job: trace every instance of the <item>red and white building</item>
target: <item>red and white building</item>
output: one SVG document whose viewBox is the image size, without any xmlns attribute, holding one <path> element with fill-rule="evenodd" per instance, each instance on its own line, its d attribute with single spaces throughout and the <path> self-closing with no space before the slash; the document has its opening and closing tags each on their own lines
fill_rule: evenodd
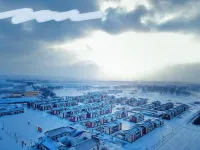
<svg viewBox="0 0 200 150">
<path fill-rule="evenodd" d="M 134 114 L 129 116 L 129 121 L 132 122 L 137 123 L 144 120 L 144 115 L 140 113 L 136 113 Z"/>
</svg>

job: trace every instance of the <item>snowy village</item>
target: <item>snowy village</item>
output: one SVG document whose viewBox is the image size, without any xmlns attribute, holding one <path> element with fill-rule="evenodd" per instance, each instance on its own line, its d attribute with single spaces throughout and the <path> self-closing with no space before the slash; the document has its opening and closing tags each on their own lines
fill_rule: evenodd
<svg viewBox="0 0 200 150">
<path fill-rule="evenodd" d="M 45 83 L 38 81 L 14 81 L 5 80 L 1 83 L 8 88 L 2 88 L 0 103 L 0 113 L 1 135 L 0 145 L 8 149 L 13 147 L 17 150 L 25 149 L 36 150 L 93 150 L 126 149 L 169 149 L 171 145 L 178 146 L 191 147 L 191 145 L 179 145 L 184 140 L 188 140 L 197 137 L 200 133 L 195 131 L 200 131 L 198 118 L 200 114 L 200 101 L 197 93 L 192 95 L 185 96 L 184 94 L 175 95 L 167 94 L 161 94 L 158 92 L 148 92 L 144 91 L 133 84 L 121 85 L 114 85 L 107 83 L 102 86 L 97 85 L 83 86 L 85 84 L 79 83 L 77 87 L 73 87 L 74 82 L 69 84 L 57 83 Z M 20 87 L 21 91 L 15 90 Z M 180 141 L 179 137 L 183 138 Z"/>
</svg>

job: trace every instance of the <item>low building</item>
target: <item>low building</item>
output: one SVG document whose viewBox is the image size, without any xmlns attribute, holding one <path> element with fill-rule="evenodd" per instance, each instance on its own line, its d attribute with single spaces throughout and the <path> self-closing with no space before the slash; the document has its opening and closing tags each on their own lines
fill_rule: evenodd
<svg viewBox="0 0 200 150">
<path fill-rule="evenodd" d="M 8 108 L 4 107 L 6 108 L 1 108 L 0 111 L 0 116 L 11 115 L 15 114 L 24 113 L 24 108 L 22 107 L 15 107 L 11 108 L 13 107 Z"/>
<path fill-rule="evenodd" d="M 138 139 L 143 136 L 143 131 L 141 127 L 136 125 L 137 126 L 135 126 L 131 129 L 124 131 L 124 140 L 128 141 L 129 142 L 133 142 L 137 140 Z"/>
<path fill-rule="evenodd" d="M 161 106 L 161 102 L 159 101 L 155 101 L 151 103 L 155 109 L 156 106 L 157 107 Z"/>
<path fill-rule="evenodd" d="M 103 126 L 103 132 L 107 134 L 112 134 L 118 131 L 122 130 L 122 123 L 120 122 L 111 122 L 113 123 L 109 123 Z"/>
<path fill-rule="evenodd" d="M 124 110 L 120 111 L 115 112 L 115 115 L 117 119 L 125 118 L 128 117 L 128 111 Z"/>
<path fill-rule="evenodd" d="M 166 111 L 164 114 L 163 112 L 163 118 L 162 116 L 163 119 L 170 120 L 175 117 L 175 115 L 176 111 L 174 110 L 170 110 Z"/>
<path fill-rule="evenodd" d="M 53 108 L 53 104 L 51 103 L 47 103 L 45 104 L 41 104 L 39 107 L 40 110 L 44 111 L 45 110 L 49 110 Z"/>
<path fill-rule="evenodd" d="M 90 138 L 92 139 L 88 139 L 79 143 L 75 145 L 68 149 L 71 150 L 101 150 L 103 145 L 103 141 L 95 137 Z"/>
<path fill-rule="evenodd" d="M 37 146 L 38 149 L 43 150 L 61 150 L 62 147 L 65 147 L 65 145 L 61 144 L 63 143 L 57 142 L 55 141 L 50 138 L 46 137 L 45 138 L 41 138 Z"/>
<path fill-rule="evenodd" d="M 22 113 L 24 113 L 24 108 L 22 107 L 17 107 L 15 108 L 10 108 L 9 111 L 9 115 L 17 114 Z"/>
<path fill-rule="evenodd" d="M 67 135 L 74 131 L 75 129 L 71 127 L 61 127 L 56 129 L 50 130 L 44 133 L 46 137 L 47 136 L 49 138 L 54 139 L 52 140 L 57 140 L 59 138 Z"/>
<path fill-rule="evenodd" d="M 91 135 L 92 134 L 88 132 L 83 130 L 78 130 L 74 128 L 70 127 L 63 127 L 59 128 L 45 132 L 45 136 L 40 138 L 39 137 L 39 141 L 36 145 L 38 149 L 47 150 L 89 150 L 93 149 L 98 150 L 102 148 L 101 146 L 103 145 L 103 141 Z"/>
<path fill-rule="evenodd" d="M 9 98 L 19 98 L 23 96 L 23 94 L 21 93 L 14 93 L 10 95 Z"/>
<path fill-rule="evenodd" d="M 101 125 L 104 124 L 103 119 L 99 118 L 95 118 L 88 120 L 85 124 L 85 126 L 88 128 L 93 128 Z"/>
<path fill-rule="evenodd" d="M 74 106 L 78 105 L 78 102 L 75 100 L 70 100 L 72 101 L 67 101 L 66 104 L 66 106 Z"/>
<path fill-rule="evenodd" d="M 143 106 L 143 108 L 147 109 L 151 109 L 154 108 L 154 104 L 145 104 L 147 105 Z"/>
<path fill-rule="evenodd" d="M 24 96 L 29 97 L 36 96 L 40 94 L 40 91 L 28 91 L 24 93 Z"/>
<path fill-rule="evenodd" d="M 107 114 L 112 113 L 112 107 L 113 106 L 109 105 L 101 109 L 100 110 L 100 114 L 103 115 Z"/>
<path fill-rule="evenodd" d="M 116 120 L 117 120 L 116 115 L 110 114 L 106 116 L 104 116 L 104 123 L 107 123 L 112 122 Z"/>
<path fill-rule="evenodd" d="M 170 120 L 175 117 L 181 114 L 185 111 L 189 109 L 189 106 L 185 104 L 181 104 L 183 105 L 180 105 L 167 111 L 164 113 L 163 114 L 163 119 Z"/>
<path fill-rule="evenodd" d="M 167 102 L 169 103 L 163 104 L 162 105 L 155 108 L 155 110 L 164 111 L 168 110 L 174 107 L 174 104 L 171 102 Z"/>
<path fill-rule="evenodd" d="M 144 120 L 144 115 L 140 113 L 136 113 L 134 114 L 129 116 L 129 121 L 132 122 L 137 123 Z"/>
<path fill-rule="evenodd" d="M 164 121 L 159 119 L 155 119 L 151 121 L 153 122 L 155 128 L 159 127 L 164 125 Z"/>
<path fill-rule="evenodd" d="M 52 115 L 59 115 L 60 113 L 61 112 L 65 109 L 62 107 L 60 108 L 52 108 L 50 112 Z"/>
<path fill-rule="evenodd" d="M 143 135 L 148 133 L 155 129 L 154 124 L 151 120 L 147 120 L 142 123 L 138 124 L 138 127 L 139 125 L 142 129 Z"/>
<path fill-rule="evenodd" d="M 87 112 L 87 118 L 93 118 L 97 117 L 101 115 L 100 110 L 95 110 Z"/>
<path fill-rule="evenodd" d="M 87 119 L 87 113 L 80 113 L 78 114 L 77 114 L 70 116 L 69 120 L 73 122 L 75 122 L 85 120 Z"/>
<path fill-rule="evenodd" d="M 5 108 L 1 108 L 0 111 L 0 116 L 10 115 L 9 114 L 9 110 Z"/>
<path fill-rule="evenodd" d="M 53 104 L 53 107 L 59 108 L 60 107 L 65 107 L 66 105 L 66 103 L 64 102 L 57 102 Z"/>
</svg>

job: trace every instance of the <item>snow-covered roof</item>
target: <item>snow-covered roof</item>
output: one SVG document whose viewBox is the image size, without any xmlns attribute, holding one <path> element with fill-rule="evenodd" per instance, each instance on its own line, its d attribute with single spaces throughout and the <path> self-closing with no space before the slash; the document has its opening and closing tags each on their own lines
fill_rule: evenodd
<svg viewBox="0 0 200 150">
<path fill-rule="evenodd" d="M 49 137 L 53 137 L 64 133 L 69 133 L 75 130 L 74 128 L 70 127 L 61 127 L 56 129 L 55 129 L 45 132 L 45 135 Z"/>
<path fill-rule="evenodd" d="M 11 112 L 7 109 L 2 109 L 1 108 L 0 113 L 4 113 Z"/>
<path fill-rule="evenodd" d="M 49 138 L 47 138 L 44 140 L 45 141 L 41 143 L 47 148 L 51 150 L 56 150 L 60 147 L 63 146 L 60 142 L 56 142 L 53 140 Z"/>
<path fill-rule="evenodd" d="M 92 118 L 89 120 L 87 121 L 90 122 L 97 122 L 102 120 L 98 117 L 96 118 Z"/>
<path fill-rule="evenodd" d="M 143 114 L 139 113 L 133 113 L 135 114 L 129 116 L 132 116 L 137 117 L 141 116 L 145 116 Z"/>
<path fill-rule="evenodd" d="M 82 112 L 74 115 L 72 115 L 73 118 L 73 116 L 75 117 L 78 116 L 76 117 L 86 115 L 88 113 Z"/>
<path fill-rule="evenodd" d="M 151 120 L 148 120 L 144 121 L 144 123 L 142 123 L 143 126 L 148 127 L 152 127 L 153 126 L 153 122 Z"/>
<path fill-rule="evenodd" d="M 13 111 L 24 110 L 24 108 L 22 107 L 16 107 L 18 108 L 13 108 L 9 109 L 9 111 Z"/>
<path fill-rule="evenodd" d="M 93 148 L 98 145 L 98 142 L 92 138 L 93 139 L 89 139 L 85 141 L 84 141 L 73 146 L 76 150 L 88 150 Z"/>
<path fill-rule="evenodd" d="M 111 128 L 117 126 L 121 124 L 120 122 L 112 122 L 110 123 L 105 125 L 105 127 L 110 127 Z"/>
<path fill-rule="evenodd" d="M 123 131 L 127 134 L 135 134 L 139 132 L 141 132 L 142 129 L 138 126 L 134 126 L 134 127 L 128 130 Z"/>
</svg>

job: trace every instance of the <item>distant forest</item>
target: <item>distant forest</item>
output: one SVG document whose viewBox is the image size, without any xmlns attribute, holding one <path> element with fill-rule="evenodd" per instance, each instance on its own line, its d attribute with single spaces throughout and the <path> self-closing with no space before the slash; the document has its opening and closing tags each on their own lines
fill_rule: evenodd
<svg viewBox="0 0 200 150">
<path fill-rule="evenodd" d="M 141 90 L 143 92 L 157 92 L 161 94 L 168 94 L 180 96 L 180 95 L 185 96 L 189 96 L 193 93 L 191 92 L 200 92 L 200 85 L 138 85 L 137 88 Z"/>
</svg>

